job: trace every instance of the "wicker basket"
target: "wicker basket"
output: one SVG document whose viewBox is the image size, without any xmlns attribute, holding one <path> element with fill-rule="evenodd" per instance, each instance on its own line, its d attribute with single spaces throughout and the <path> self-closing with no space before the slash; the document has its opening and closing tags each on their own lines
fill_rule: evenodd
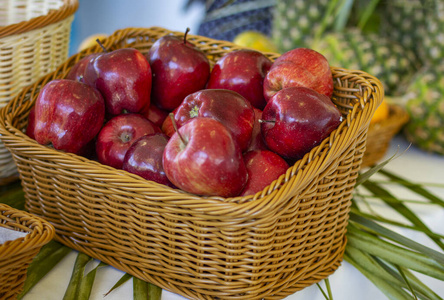
<svg viewBox="0 0 444 300">
<path fill-rule="evenodd" d="M 30 0 L 26 1 L 10 0 L 0 2 L 0 108 L 3 107 L 21 91 L 23 87 L 35 82 L 38 78 L 55 70 L 68 56 L 71 25 L 78 6 L 78 0 Z M 18 177 L 17 170 L 11 155 L 0 142 L 0 184 L 5 184 Z"/>
<path fill-rule="evenodd" d="M 0 111 L 0 131 L 2 140 L 14 156 L 26 195 L 26 207 L 32 212 L 49 220 L 56 228 L 56 240 L 144 280 L 151 282 L 165 289 L 192 299 L 280 299 L 325 278 L 336 270 L 341 263 L 346 241 L 345 235 L 352 194 L 365 149 L 367 132 L 371 117 L 383 98 L 383 90 L 379 80 L 363 72 L 332 68 L 335 86 L 333 99 L 345 117 L 340 126 L 318 146 L 288 169 L 286 173 L 264 190 L 253 196 L 229 198 L 201 197 L 145 180 L 138 176 L 97 163 L 75 155 L 60 152 L 38 144 L 23 134 L 29 111 L 34 103 L 40 88 L 50 80 L 63 77 L 73 64 L 89 53 L 101 51 L 100 46 L 93 46 L 70 58 L 54 72 L 26 88 L 6 107 Z M 104 41 L 104 46 L 110 50 L 126 47 L 134 47 L 146 54 L 154 41 L 166 34 L 184 35 L 161 28 L 130 28 L 118 31 Z M 190 35 L 189 39 L 205 52 L 213 63 L 225 53 L 241 48 L 228 42 Z M 265 53 L 274 60 L 278 54 Z"/>
<path fill-rule="evenodd" d="M 22 232 L 29 233 L 25 236 L 11 241 L 6 242 L 0 246 L 0 299 L 16 299 L 17 295 L 22 291 L 26 277 L 27 268 L 39 251 L 41 247 L 53 239 L 55 232 L 54 227 L 46 221 L 29 213 L 12 208 L 7 205 L 0 203 L 0 226 L 6 228 Z"/>
<path fill-rule="evenodd" d="M 369 125 L 366 150 L 363 158 L 362 167 L 369 167 L 378 163 L 385 155 L 390 145 L 390 143 L 393 138 L 409 120 L 409 116 L 406 110 L 402 106 L 395 104 L 389 104 L 389 114 L 388 118 L 380 122 Z"/>
</svg>

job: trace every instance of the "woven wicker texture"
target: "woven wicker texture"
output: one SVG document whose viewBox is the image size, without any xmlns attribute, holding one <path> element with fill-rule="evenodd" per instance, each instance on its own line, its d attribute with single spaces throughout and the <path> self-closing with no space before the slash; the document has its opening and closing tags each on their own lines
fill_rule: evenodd
<svg viewBox="0 0 444 300">
<path fill-rule="evenodd" d="M 28 233 L 25 237 L 6 242 L 0 246 L 0 299 L 16 299 L 17 295 L 22 291 L 26 276 L 27 268 L 39 251 L 42 246 L 51 241 L 55 233 L 54 227 L 46 221 L 29 213 L 12 208 L 4 204 L 0 204 L 0 226 L 5 228 Z"/>
<path fill-rule="evenodd" d="M 101 51 L 100 46 L 94 46 L 70 58 L 53 73 L 25 89 L 6 107 L 0 111 L 0 137 L 14 155 L 26 195 L 26 206 L 31 212 L 44 217 L 55 226 L 57 240 L 128 273 L 191 299 L 279 299 L 323 279 L 336 270 L 341 262 L 346 241 L 345 235 L 352 193 L 365 149 L 367 131 L 371 117 L 383 98 L 383 90 L 379 80 L 363 72 L 332 68 L 335 85 L 333 100 L 344 115 L 344 121 L 328 138 L 288 169 L 286 173 L 262 191 L 253 196 L 229 198 L 201 197 L 170 188 L 71 154 L 63 153 L 38 144 L 23 134 L 29 111 L 36 99 L 39 89 L 50 80 L 63 77 L 73 64 L 89 53 Z M 104 46 L 110 50 L 125 47 L 134 47 L 146 54 L 154 41 L 166 34 L 184 35 L 155 27 L 151 28 L 128 28 L 116 32 L 104 41 Z M 207 54 L 213 63 L 225 53 L 241 48 L 228 42 L 190 35 L 188 38 Z M 265 53 L 274 60 L 278 54 Z"/>
<path fill-rule="evenodd" d="M 78 4 L 77 0 L 13 0 L 0 2 L 0 107 L 3 107 L 20 92 L 22 88 L 34 82 L 40 77 L 53 71 L 68 58 L 69 45 L 71 26 Z M 11 177 L 17 177 L 17 170 L 10 153 L 6 149 L 0 142 L 0 185 L 9 182 Z"/>
<path fill-rule="evenodd" d="M 368 132 L 366 150 L 363 158 L 362 167 L 368 167 L 376 164 L 383 158 L 387 151 L 393 138 L 409 120 L 409 116 L 406 110 L 399 105 L 391 104 L 389 106 L 389 114 L 388 118 L 380 122 L 370 125 Z"/>
</svg>

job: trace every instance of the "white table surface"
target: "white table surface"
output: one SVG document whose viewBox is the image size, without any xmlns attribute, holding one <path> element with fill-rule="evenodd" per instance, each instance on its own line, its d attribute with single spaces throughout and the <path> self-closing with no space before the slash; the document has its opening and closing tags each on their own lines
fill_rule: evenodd
<svg viewBox="0 0 444 300">
<path fill-rule="evenodd" d="M 390 171 L 414 182 L 420 182 L 444 184 L 444 156 L 429 154 L 413 146 L 398 158 L 392 161 L 386 166 L 386 170 Z M 371 300 L 388 298 L 357 270 L 347 262 L 343 262 L 337 271 L 329 277 L 334 300 L 350 299 Z M 77 251 L 72 251 L 24 297 L 24 300 L 57 300 L 62 299 L 71 276 L 71 272 L 77 255 Z M 90 299 L 102 299 L 113 300 L 132 299 L 132 280 L 128 281 L 123 285 L 104 298 L 104 294 L 121 278 L 124 273 L 112 267 L 108 266 L 97 270 L 96 279 Z M 433 231 L 444 235 L 444 209 L 429 205 L 421 205 L 415 204 L 410 206 Z M 286 298 L 286 300 L 298 300 L 302 299 L 321 300 L 325 299 L 317 286 L 313 285 Z M 396 152 L 400 153 L 407 149 L 409 144 L 403 137 L 397 136 L 392 142 L 386 157 L 390 157 Z M 437 250 L 442 251 L 421 234 L 404 230 L 396 230 L 404 235 Z M 444 298 L 444 282 L 423 276 L 419 276 L 439 295 Z M 415 195 L 391 185 L 390 190 L 399 198 L 412 199 Z M 376 201 L 370 201 L 373 208 L 382 214 L 386 213 L 393 217 L 393 213 Z M 162 300 L 185 300 L 185 298 L 164 290 L 162 296 Z M 444 200 L 444 188 L 430 187 L 429 190 Z M 91 265 L 98 264 L 95 260 Z M 325 282 L 321 281 L 321 287 Z"/>
</svg>

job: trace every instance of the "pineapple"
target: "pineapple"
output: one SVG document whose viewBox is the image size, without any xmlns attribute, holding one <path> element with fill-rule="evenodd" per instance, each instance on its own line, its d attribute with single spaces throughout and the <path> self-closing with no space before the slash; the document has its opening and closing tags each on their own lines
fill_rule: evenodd
<svg viewBox="0 0 444 300">
<path fill-rule="evenodd" d="M 426 64 L 434 65 L 441 64 L 444 57 L 444 0 L 426 0 L 424 5 L 427 18 L 425 20 L 425 33 L 422 40 L 419 42 L 423 42 L 425 50 L 424 57 Z"/>
<path fill-rule="evenodd" d="M 381 36 L 397 42 L 405 48 L 415 53 L 416 57 L 422 61 L 425 55 L 425 50 L 424 43 L 422 41 L 425 34 L 425 5 L 423 4 L 423 0 L 392 0 L 384 2 L 384 8 L 381 12 Z"/>
<path fill-rule="evenodd" d="M 404 129 L 404 133 L 407 139 L 420 148 L 428 151 L 438 153 L 444 155 L 444 65 L 427 67 L 417 73 L 404 97 L 406 108 L 411 118 Z"/>
<path fill-rule="evenodd" d="M 324 55 L 332 66 L 335 66 L 364 71 L 376 77 L 382 82 L 386 94 L 392 96 L 400 96 L 405 90 L 412 77 L 419 67 L 416 61 L 414 53 L 392 41 L 381 37 L 374 33 L 364 34 L 360 31 L 356 29 L 349 29 L 342 32 L 336 32 L 325 35 L 319 42 L 313 45 L 313 49 Z"/>
<path fill-rule="evenodd" d="M 284 0 L 276 0 L 274 8 L 272 28 L 271 32 L 273 41 L 278 47 L 281 52 L 285 52 L 294 48 L 301 47 L 310 47 L 315 34 L 320 30 L 323 22 L 326 22 L 326 30 L 331 29 L 334 21 L 333 17 L 323 20 L 327 12 L 329 1 L 327 0 L 311 0 L 313 1 L 299 0 L 292 1 Z"/>
</svg>

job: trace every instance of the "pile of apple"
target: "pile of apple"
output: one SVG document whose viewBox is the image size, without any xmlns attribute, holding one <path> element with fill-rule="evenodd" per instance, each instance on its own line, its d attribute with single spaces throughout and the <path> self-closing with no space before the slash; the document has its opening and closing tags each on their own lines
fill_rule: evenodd
<svg viewBox="0 0 444 300">
<path fill-rule="evenodd" d="M 250 195 L 262 190 L 286 171 L 296 161 L 327 137 L 342 121 L 341 114 L 331 100 L 333 89 L 332 73 L 326 58 L 312 49 L 298 48 L 287 52 L 273 62 L 261 53 L 253 50 L 238 50 L 227 53 L 216 62 L 212 69 L 206 55 L 188 40 L 185 33 L 183 39 L 172 35 L 166 35 L 157 40 L 146 55 L 131 47 L 87 55 L 74 65 L 64 79 L 52 80 L 43 87 L 29 116 L 27 134 L 41 144 L 51 146 L 58 150 L 84 156 L 109 166 L 136 174 L 146 179 L 199 195 L 228 197 Z"/>
</svg>

